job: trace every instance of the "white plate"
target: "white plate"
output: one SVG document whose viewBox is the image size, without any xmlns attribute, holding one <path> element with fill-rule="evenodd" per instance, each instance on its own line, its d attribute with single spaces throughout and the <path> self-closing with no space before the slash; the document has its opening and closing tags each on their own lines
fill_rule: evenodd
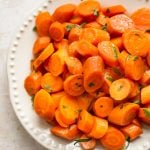
<svg viewBox="0 0 150 150">
<path fill-rule="evenodd" d="M 19 31 L 16 35 L 12 44 L 9 51 L 7 68 L 8 72 L 9 84 L 10 96 L 11 102 L 15 111 L 17 116 L 24 127 L 31 136 L 42 145 L 46 148 L 52 150 L 56 149 L 59 150 L 80 150 L 79 146 L 74 146 L 73 144 L 66 141 L 58 138 L 52 135 L 49 131 L 50 126 L 47 124 L 36 115 L 32 107 L 31 98 L 27 94 L 24 88 L 24 79 L 30 72 L 29 65 L 30 67 L 30 61 L 32 58 L 32 47 L 34 42 L 36 38 L 36 34 L 32 31 L 34 24 L 35 17 L 40 11 L 45 10 L 52 12 L 60 5 L 66 3 L 79 3 L 81 0 L 50 0 L 45 2 L 41 8 L 37 9 L 37 11 L 30 15 L 24 23 L 19 29 Z M 146 3 L 146 0 L 99 0 L 103 6 L 115 4 L 123 4 L 127 8 L 129 12 L 132 12 L 138 8 L 146 6 L 146 7 L 150 7 L 150 1 Z M 150 143 L 149 141 L 150 135 L 148 127 L 145 127 L 143 135 L 138 139 L 130 145 L 128 149 L 133 150 L 146 150 L 150 149 Z M 97 149 L 102 149 L 104 148 L 97 147 Z"/>
</svg>

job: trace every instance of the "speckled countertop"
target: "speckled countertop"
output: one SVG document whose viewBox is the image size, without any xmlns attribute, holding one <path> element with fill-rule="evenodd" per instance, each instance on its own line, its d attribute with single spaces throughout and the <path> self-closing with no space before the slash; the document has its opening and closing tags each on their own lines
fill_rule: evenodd
<svg viewBox="0 0 150 150">
<path fill-rule="evenodd" d="M 23 22 L 25 18 L 29 16 L 34 9 L 38 8 L 43 1 L 41 0 L 0 0 L 0 150 L 46 150 L 36 142 L 30 136 L 24 129 L 21 125 L 14 112 L 10 102 L 8 88 L 7 72 L 6 69 L 7 55 L 11 41 L 18 28 Z"/>
</svg>

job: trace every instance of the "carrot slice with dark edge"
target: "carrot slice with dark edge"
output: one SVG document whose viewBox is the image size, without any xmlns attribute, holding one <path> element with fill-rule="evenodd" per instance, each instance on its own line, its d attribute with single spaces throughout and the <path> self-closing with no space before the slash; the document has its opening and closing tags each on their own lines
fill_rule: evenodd
<svg viewBox="0 0 150 150">
<path fill-rule="evenodd" d="M 142 87 L 141 94 L 141 103 L 144 104 L 150 103 L 150 85 L 147 86 L 143 88 Z"/>
<path fill-rule="evenodd" d="M 140 108 L 139 111 L 138 117 L 140 120 L 141 121 L 146 124 L 150 125 L 150 108 Z"/>
</svg>

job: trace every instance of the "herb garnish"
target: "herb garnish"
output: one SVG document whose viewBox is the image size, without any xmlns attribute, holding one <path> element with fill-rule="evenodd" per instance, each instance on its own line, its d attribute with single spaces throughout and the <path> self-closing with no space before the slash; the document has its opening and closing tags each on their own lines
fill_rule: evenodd
<svg viewBox="0 0 150 150">
<path fill-rule="evenodd" d="M 66 31 L 69 32 L 70 32 L 72 28 L 73 28 L 77 25 L 67 25 L 66 27 Z"/>
<path fill-rule="evenodd" d="M 146 117 L 150 117 L 150 108 L 143 108 L 144 113 Z"/>
<path fill-rule="evenodd" d="M 86 138 L 84 139 L 79 139 L 75 140 L 74 146 L 75 145 L 78 143 L 83 142 L 87 142 L 91 140 L 91 138 Z"/>
<path fill-rule="evenodd" d="M 112 47 L 114 52 L 114 56 L 117 60 L 118 56 L 117 50 L 115 46 Z"/>
<path fill-rule="evenodd" d="M 115 80 L 110 76 L 107 76 L 106 79 L 112 82 Z"/>
<path fill-rule="evenodd" d="M 138 99 L 136 100 L 134 100 L 133 103 L 138 104 L 140 104 L 140 100 Z"/>
<path fill-rule="evenodd" d="M 133 56 L 133 60 L 135 61 L 138 60 L 139 57 L 137 56 Z"/>
<path fill-rule="evenodd" d="M 93 10 L 93 15 L 97 17 L 99 16 L 99 11 L 96 9 Z"/>
<path fill-rule="evenodd" d="M 118 68 L 113 67 L 112 69 L 114 72 L 115 73 L 119 76 L 122 76 L 122 74 Z"/>
<path fill-rule="evenodd" d="M 92 87 L 96 85 L 92 82 L 91 82 L 87 85 L 90 87 Z"/>
<path fill-rule="evenodd" d="M 34 33 L 35 32 L 37 32 L 37 27 L 35 25 L 33 28 Z"/>
<path fill-rule="evenodd" d="M 107 31 L 107 23 L 104 25 L 102 25 L 101 30 Z"/>
</svg>

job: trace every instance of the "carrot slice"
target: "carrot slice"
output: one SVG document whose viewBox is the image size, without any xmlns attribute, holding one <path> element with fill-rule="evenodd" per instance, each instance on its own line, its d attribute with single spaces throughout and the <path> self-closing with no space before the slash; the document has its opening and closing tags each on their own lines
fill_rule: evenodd
<svg viewBox="0 0 150 150">
<path fill-rule="evenodd" d="M 149 111 L 150 113 L 150 108 L 141 108 L 140 107 L 138 116 L 139 118 L 142 122 L 147 124 L 150 125 L 150 118 Z"/>
<path fill-rule="evenodd" d="M 63 82 L 61 77 L 57 76 L 57 77 L 52 75 L 51 73 L 47 73 L 43 75 L 41 81 L 41 87 L 47 91 L 47 92 L 52 93 L 60 91 L 63 89 Z"/>
<path fill-rule="evenodd" d="M 70 20 L 69 22 L 75 24 L 79 24 L 83 22 L 83 17 L 82 17 L 78 15 L 74 15 Z"/>
<path fill-rule="evenodd" d="M 138 104 L 130 103 L 123 103 L 121 104 L 120 104 L 114 108 L 111 112 L 108 117 L 109 122 L 110 122 L 117 125 L 123 126 L 127 125 L 133 121 L 133 118 L 134 120 L 139 110 L 139 106 Z"/>
<path fill-rule="evenodd" d="M 69 56 L 76 57 L 78 58 L 79 55 L 77 51 L 78 49 L 78 45 L 79 47 L 78 41 L 76 41 L 72 42 L 69 46 L 68 51 Z"/>
<path fill-rule="evenodd" d="M 35 25 L 36 23 L 37 32 L 39 36 L 48 36 L 49 34 L 49 28 L 53 21 L 52 16 L 48 13 L 50 12 L 42 12 L 37 15 Z"/>
<path fill-rule="evenodd" d="M 53 119 L 56 107 L 55 103 L 49 93 L 42 89 L 40 90 L 36 93 L 36 94 L 34 98 L 34 109 L 35 111 L 38 115 L 46 120 L 51 120 Z"/>
<path fill-rule="evenodd" d="M 111 97 L 116 100 L 123 100 L 128 97 L 131 91 L 131 85 L 129 80 L 125 78 L 121 78 L 117 80 L 112 83 L 109 90 L 110 94 Z"/>
<path fill-rule="evenodd" d="M 150 67 L 150 49 L 147 56 L 147 63 Z"/>
<path fill-rule="evenodd" d="M 80 113 L 79 118 L 77 123 L 78 129 L 79 129 L 83 132 L 85 133 L 89 133 L 92 129 L 94 124 L 94 117 L 89 113 L 85 110 L 82 110 Z"/>
<path fill-rule="evenodd" d="M 68 76 L 64 82 L 64 91 L 68 94 L 72 96 L 78 96 L 84 93 L 85 89 L 84 91 L 83 82 L 83 75 L 81 74 L 77 74 L 75 75 L 70 75 L 69 78 Z"/>
<path fill-rule="evenodd" d="M 95 91 L 101 87 L 103 83 L 103 82 L 104 66 L 103 61 L 100 56 L 92 56 L 94 57 L 89 57 L 85 62 L 83 66 L 84 80 L 84 87 L 86 91 L 90 93 Z"/>
<path fill-rule="evenodd" d="M 114 37 L 116 38 L 112 38 L 111 41 L 113 44 L 117 46 L 120 50 L 123 49 L 123 41 L 122 37 Z"/>
<path fill-rule="evenodd" d="M 144 104 L 150 103 L 150 85 L 147 86 L 143 88 L 142 87 L 141 94 L 141 103 Z"/>
<path fill-rule="evenodd" d="M 125 137 L 121 131 L 116 128 L 111 126 L 112 127 L 109 127 L 106 133 L 100 140 L 101 144 L 107 149 L 112 150 L 120 150 L 125 144 Z"/>
<path fill-rule="evenodd" d="M 40 90 L 41 86 L 41 80 L 42 74 L 39 72 L 32 72 L 31 74 L 27 76 L 24 82 L 24 86 L 26 90 L 29 95 L 33 95 Z"/>
<path fill-rule="evenodd" d="M 79 115 L 79 111 L 80 109 L 77 102 L 76 98 L 72 97 L 68 95 L 64 96 L 63 96 L 60 101 L 59 106 L 58 108 L 60 112 L 60 116 L 62 121 L 63 122 L 67 125 L 72 125 L 70 124 L 76 123 Z"/>
<path fill-rule="evenodd" d="M 55 10 L 52 16 L 55 21 L 58 21 L 62 23 L 65 22 L 69 21 L 71 19 L 76 8 L 76 5 L 68 3 L 69 4 L 66 4 L 62 5 L 55 9 Z"/>
<path fill-rule="evenodd" d="M 111 6 L 103 8 L 103 10 L 102 10 L 105 15 L 109 17 L 111 17 L 115 15 L 124 13 L 126 10 L 124 6 L 122 5 L 114 5 L 112 6 Z"/>
<path fill-rule="evenodd" d="M 112 17 L 108 20 L 108 25 L 107 23 L 108 27 L 108 31 L 112 34 L 116 34 L 119 35 L 123 33 L 128 29 L 130 29 L 134 28 L 134 24 L 131 18 L 130 18 L 124 14 L 119 14 L 117 15 L 116 15 Z"/>
<path fill-rule="evenodd" d="M 34 69 L 37 70 L 40 65 L 49 57 L 53 54 L 54 50 L 54 48 L 51 42 L 40 54 L 34 61 L 33 64 Z"/>
<path fill-rule="evenodd" d="M 142 84 L 148 84 L 146 85 L 150 84 L 150 69 L 148 70 L 146 70 L 143 75 L 139 82 Z"/>
<path fill-rule="evenodd" d="M 145 57 L 148 52 L 150 48 L 150 40 L 145 32 L 135 29 L 133 30 L 134 29 L 126 31 L 123 35 L 123 43 L 126 49 L 130 54 L 135 55 L 141 56 Z"/>
<path fill-rule="evenodd" d="M 114 66 L 114 67 L 118 65 L 118 59 L 119 51 L 118 47 L 111 42 L 109 41 L 104 41 L 100 43 L 99 42 L 98 47 L 100 56 L 101 56 L 106 64 L 110 66 Z"/>
<path fill-rule="evenodd" d="M 105 93 L 104 91 L 101 87 L 100 89 L 97 89 L 96 91 L 89 93 L 90 95 L 97 99 L 106 95 L 106 91 Z M 104 87 L 104 84 L 103 85 Z"/>
<path fill-rule="evenodd" d="M 142 128 L 134 124 L 130 124 L 126 126 L 121 128 L 121 130 L 126 136 L 130 137 L 130 139 L 131 141 L 136 139 L 137 138 L 143 133 Z"/>
<path fill-rule="evenodd" d="M 96 116 L 103 118 L 108 116 L 112 110 L 113 108 L 114 103 L 113 105 L 113 99 L 112 99 L 109 97 L 101 97 L 95 101 L 93 106 L 93 110 Z"/>
<path fill-rule="evenodd" d="M 150 9 L 148 8 L 142 8 L 140 9 L 139 9 L 134 12 L 133 13 L 131 16 L 131 17 L 135 24 L 136 28 L 137 28 L 141 30 L 145 30 L 143 31 L 150 29 Z"/>
<path fill-rule="evenodd" d="M 62 39 L 62 40 L 58 42 L 54 41 L 54 43 L 53 43 L 56 50 L 58 51 L 59 50 L 60 52 L 60 49 L 68 49 L 69 46 L 68 41 L 67 39 Z"/>
<path fill-rule="evenodd" d="M 71 74 L 82 74 L 83 70 L 82 64 L 80 60 L 78 58 L 74 57 L 68 57 L 66 60 L 66 64 L 68 69 Z"/>
<path fill-rule="evenodd" d="M 85 28 L 91 28 L 100 29 L 101 27 L 101 25 L 95 21 L 87 23 L 86 23 L 84 27 Z"/>
<path fill-rule="evenodd" d="M 96 22 L 100 24 L 101 25 L 101 29 L 106 30 L 107 30 L 107 27 L 108 17 L 106 16 L 102 13 L 101 12 L 97 18 L 96 17 Z M 104 29 L 104 27 L 105 27 L 105 28 Z"/>
<path fill-rule="evenodd" d="M 108 121 L 107 120 L 96 117 L 94 117 L 94 124 L 92 130 L 87 134 L 90 138 L 91 137 L 95 139 L 99 139 L 105 135 L 108 129 Z"/>
<path fill-rule="evenodd" d="M 77 125 L 72 125 L 66 128 L 64 128 L 60 126 L 56 126 L 51 128 L 50 131 L 55 135 L 64 139 L 66 139 L 70 141 L 71 141 L 78 137 L 80 133 L 80 132 L 77 127 Z"/>
<path fill-rule="evenodd" d="M 142 127 L 141 123 L 138 119 L 134 119 L 132 122 L 133 124 L 137 126 Z"/>
</svg>

